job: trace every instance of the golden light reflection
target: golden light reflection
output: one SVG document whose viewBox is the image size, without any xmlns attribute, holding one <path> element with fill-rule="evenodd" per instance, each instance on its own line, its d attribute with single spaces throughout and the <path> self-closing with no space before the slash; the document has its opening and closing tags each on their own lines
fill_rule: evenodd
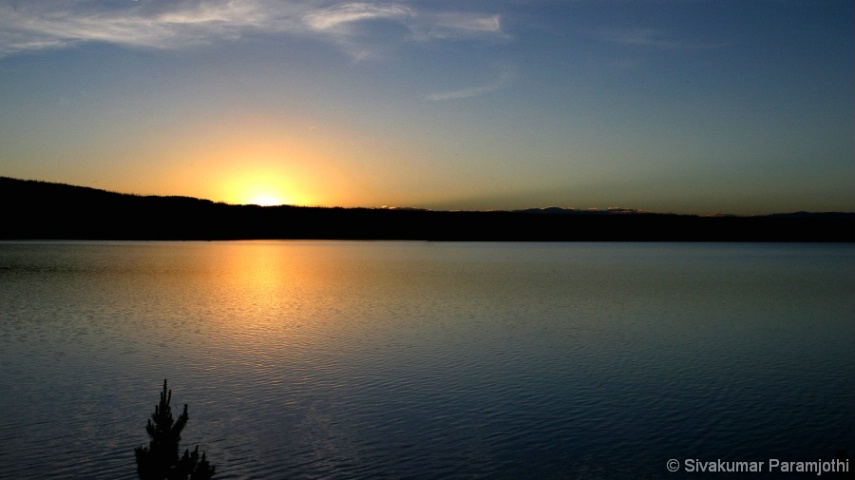
<svg viewBox="0 0 855 480">
<path fill-rule="evenodd" d="M 216 294 L 206 297 L 214 304 L 210 307 L 218 312 L 228 311 L 228 316 L 217 315 L 212 318 L 228 320 L 219 325 L 233 345 L 239 345 L 242 350 L 256 354 L 263 352 L 268 355 L 272 344 L 285 345 L 299 340 L 301 321 L 306 313 L 302 311 L 302 301 L 307 295 L 304 276 L 300 274 L 300 268 L 290 258 L 289 249 L 275 243 L 259 241 L 219 245 L 209 250 L 216 275 L 210 279 L 215 287 Z"/>
<path fill-rule="evenodd" d="M 312 353 L 306 347 L 327 342 L 337 329 L 341 328 L 341 311 L 336 307 L 340 298 L 331 286 L 336 285 L 336 262 L 310 253 L 318 246 L 278 241 L 244 241 L 210 246 L 206 251 L 209 256 L 211 275 L 208 279 L 212 294 L 203 297 L 209 304 L 204 307 L 214 312 L 209 320 L 216 323 L 215 329 L 229 342 L 228 349 L 246 355 L 247 361 L 264 363 L 266 358 L 285 355 L 295 358 Z"/>
</svg>

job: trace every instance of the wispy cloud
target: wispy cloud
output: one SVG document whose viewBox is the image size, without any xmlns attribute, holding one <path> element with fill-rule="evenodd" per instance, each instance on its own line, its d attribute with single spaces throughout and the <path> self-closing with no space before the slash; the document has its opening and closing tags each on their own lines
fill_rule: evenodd
<svg viewBox="0 0 855 480">
<path fill-rule="evenodd" d="M 495 14 L 482 14 L 467 12 L 446 11 L 438 12 L 416 8 L 416 2 L 373 3 L 363 2 L 351 2 L 338 4 L 314 11 L 304 17 L 305 24 L 312 31 L 327 40 L 332 41 L 358 59 L 370 57 L 378 50 L 387 49 L 398 45 L 402 42 L 425 42 L 433 40 L 498 39 L 507 37 L 501 30 L 500 16 Z M 390 22 L 400 27 L 404 34 L 397 38 L 381 38 L 382 47 L 372 40 L 371 22 L 378 21 Z"/>
<path fill-rule="evenodd" d="M 475 37 L 508 38 L 502 31 L 500 16 L 496 14 L 490 15 L 467 13 L 439 13 L 430 15 L 422 15 L 422 21 L 412 26 L 413 33 L 415 39 L 459 39 Z"/>
<path fill-rule="evenodd" d="M 264 33 L 320 36 L 350 50 L 373 33 L 370 29 L 354 29 L 357 25 L 365 27 L 372 21 L 384 20 L 397 23 L 409 34 L 400 40 L 419 41 L 459 38 L 499 37 L 503 36 L 499 15 L 422 9 L 415 2 L 355 2 L 333 3 L 310 0 L 285 1 L 267 0 L 148 0 L 113 2 L 90 0 L 29 0 L 11 4 L 0 4 L 0 56 L 35 50 L 65 47 L 85 42 L 102 42 L 126 46 L 162 49 L 175 49 L 222 40 L 234 40 L 251 33 Z"/>
<path fill-rule="evenodd" d="M 401 4 L 381 4 L 357 2 L 341 4 L 306 15 L 307 25 L 316 30 L 326 30 L 359 21 L 379 19 L 388 19 L 401 21 L 414 16 L 413 10 Z"/>
<path fill-rule="evenodd" d="M 486 94 L 491 93 L 511 85 L 516 76 L 511 69 L 507 68 L 501 70 L 498 76 L 493 82 L 488 84 L 468 87 L 450 91 L 435 93 L 428 96 L 427 99 L 436 102 L 463 99 Z"/>
<path fill-rule="evenodd" d="M 260 2 L 197 1 L 162 2 L 128 1 L 121 4 L 90 1 L 53 2 L 41 0 L 32 0 L 14 5 L 0 7 L 0 55 L 42 48 L 57 48 L 85 42 L 101 42 L 129 46 L 168 49 L 208 42 L 217 38 L 234 38 L 247 29 L 269 29 L 275 26 L 276 14 L 262 11 Z"/>
<path fill-rule="evenodd" d="M 627 28 L 623 29 L 612 29 L 604 31 L 602 35 L 607 40 L 612 42 L 629 46 L 644 47 L 665 50 L 699 50 L 716 48 L 726 45 L 721 43 L 714 44 L 670 38 L 665 34 L 657 29 L 645 28 Z"/>
</svg>

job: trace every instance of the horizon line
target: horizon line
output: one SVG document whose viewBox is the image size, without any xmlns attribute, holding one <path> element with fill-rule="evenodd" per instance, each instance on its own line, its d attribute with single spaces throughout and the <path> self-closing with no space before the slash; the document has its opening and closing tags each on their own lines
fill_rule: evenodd
<svg viewBox="0 0 855 480">
<path fill-rule="evenodd" d="M 718 217 L 740 217 L 745 218 L 784 215 L 813 214 L 851 214 L 855 215 L 855 211 L 815 211 L 801 210 L 761 214 L 745 215 L 726 213 L 715 213 L 709 214 L 662 212 L 624 207 L 618 207 L 610 206 L 605 208 L 593 207 L 583 208 L 558 206 L 554 205 L 543 207 L 529 207 L 513 209 L 436 209 L 421 207 L 386 205 L 378 206 L 359 206 L 347 207 L 335 205 L 278 204 L 274 205 L 262 205 L 254 203 L 234 203 L 184 195 L 163 195 L 132 193 L 61 182 L 33 179 L 18 178 L 0 175 L 0 180 L 8 180 L 46 184 L 99 191 L 112 194 L 145 198 L 180 198 L 236 207 L 254 207 L 267 209 L 287 207 L 292 208 L 345 209 L 359 210 L 419 211 L 441 213 L 464 213 L 468 212 L 485 213 L 520 213 L 543 214 L 596 214 L 619 215 L 661 215 L 692 216 L 705 218 Z"/>
</svg>

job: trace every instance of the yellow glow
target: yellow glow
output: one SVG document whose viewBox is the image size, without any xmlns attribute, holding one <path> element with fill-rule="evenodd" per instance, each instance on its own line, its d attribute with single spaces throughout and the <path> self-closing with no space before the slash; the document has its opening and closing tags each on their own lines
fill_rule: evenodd
<svg viewBox="0 0 855 480">
<path fill-rule="evenodd" d="M 259 195 L 252 200 L 251 203 L 256 205 L 265 206 L 272 206 L 281 205 L 284 203 L 277 197 L 270 195 Z"/>
<path fill-rule="evenodd" d="M 145 194 L 186 195 L 234 204 L 317 206 L 362 206 L 367 201 L 357 196 L 360 191 L 373 191 L 372 182 L 354 182 L 360 170 L 341 159 L 349 159 L 349 147 L 336 139 L 349 137 L 334 131 L 317 132 L 308 128 L 300 129 L 301 120 L 296 118 L 287 123 L 250 112 L 244 112 L 239 121 L 202 123 L 193 125 L 166 154 L 159 157 L 169 169 L 169 174 L 159 173 L 146 181 L 151 187 L 138 192 Z"/>
<path fill-rule="evenodd" d="M 225 202 L 233 204 L 254 204 L 263 206 L 280 205 L 307 205 L 312 201 L 311 195 L 307 195 L 306 180 L 308 174 L 302 166 L 287 156 L 277 152 L 255 152 L 250 148 L 244 153 L 236 152 L 212 162 L 211 169 L 213 175 L 209 180 L 209 184 L 216 191 L 213 195 Z"/>
<path fill-rule="evenodd" d="M 283 173 L 268 170 L 263 168 L 257 168 L 236 175 L 226 181 L 227 202 L 238 204 L 254 204 L 263 206 L 280 205 L 287 204 L 292 205 L 302 203 L 298 198 L 299 194 L 295 188 L 293 180 Z"/>
</svg>

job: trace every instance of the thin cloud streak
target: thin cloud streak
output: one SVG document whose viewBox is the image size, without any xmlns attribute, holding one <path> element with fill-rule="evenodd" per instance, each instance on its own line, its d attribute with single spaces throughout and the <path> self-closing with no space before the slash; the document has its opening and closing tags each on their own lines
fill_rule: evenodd
<svg viewBox="0 0 855 480">
<path fill-rule="evenodd" d="M 223 40 L 235 40 L 249 33 L 285 34 L 298 36 L 319 35 L 350 51 L 360 40 L 350 27 L 356 24 L 379 20 L 395 21 L 411 33 L 405 40 L 418 41 L 445 39 L 503 37 L 499 16 L 468 13 L 420 11 L 410 3 L 396 2 L 382 3 L 348 2 L 318 7 L 317 3 L 308 0 L 287 2 L 267 0 L 247 0 L 239 2 L 224 0 L 187 0 L 175 2 L 129 2 L 119 5 L 87 0 L 60 2 L 45 0 L 31 0 L 20 4 L 0 6 L 0 57 L 28 51 L 62 48 L 85 42 L 102 42 L 125 46 L 161 49 L 176 49 Z M 360 31 L 360 35 L 370 35 L 370 31 Z"/>
<path fill-rule="evenodd" d="M 411 27 L 414 40 L 447 39 L 460 39 L 476 37 L 491 37 L 501 39 L 510 38 L 502 32 L 500 15 L 487 15 L 467 13 L 439 13 L 422 15 L 423 21 Z"/>
<path fill-rule="evenodd" d="M 384 19 L 392 19 L 399 20 L 414 16 L 413 11 L 409 8 L 399 5 L 380 5 L 359 2 L 355 3 L 343 4 L 325 10 L 310 14 L 306 18 L 308 25 L 315 30 L 326 30 L 341 25 L 363 20 Z"/>
<path fill-rule="evenodd" d="M 32 1 L 16 7 L 0 8 L 0 55 L 42 48 L 66 47 L 83 42 L 102 42 L 120 45 L 162 49 L 170 49 L 205 43 L 217 38 L 234 38 L 246 29 L 269 29 L 276 25 L 272 21 L 285 12 L 264 12 L 260 2 L 245 2 L 241 3 L 224 1 L 194 2 L 182 2 L 163 6 L 131 1 L 120 7 L 104 8 L 91 1 L 82 1 L 65 3 Z"/>
<path fill-rule="evenodd" d="M 655 29 L 647 28 L 633 28 L 629 29 L 613 29 L 603 32 L 602 36 L 608 41 L 628 46 L 653 48 L 663 50 L 701 50 L 717 48 L 727 45 L 723 43 L 713 44 L 701 43 L 669 39 L 661 32 Z"/>
<path fill-rule="evenodd" d="M 463 99 L 491 93 L 506 87 L 512 83 L 516 76 L 509 70 L 505 70 L 499 76 L 497 80 L 490 84 L 486 85 L 476 86 L 450 91 L 431 94 L 426 99 L 436 102 Z"/>
</svg>

